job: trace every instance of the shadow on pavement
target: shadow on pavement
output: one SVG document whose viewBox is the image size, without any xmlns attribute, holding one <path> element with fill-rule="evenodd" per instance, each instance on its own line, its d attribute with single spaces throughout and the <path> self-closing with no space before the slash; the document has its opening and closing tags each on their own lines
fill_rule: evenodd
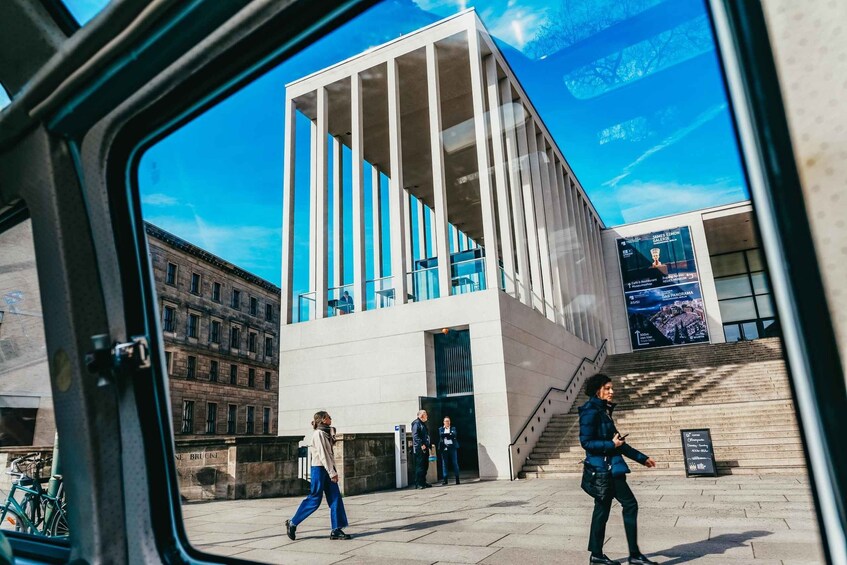
<svg viewBox="0 0 847 565">
<path fill-rule="evenodd" d="M 757 530 L 734 534 L 722 534 L 707 540 L 678 545 L 671 548 L 655 552 L 650 552 L 648 556 L 662 556 L 669 557 L 672 559 L 662 562 L 662 565 L 675 565 L 692 561 L 697 558 L 723 554 L 728 550 L 744 546 L 755 538 L 771 535 L 770 531 Z"/>
</svg>

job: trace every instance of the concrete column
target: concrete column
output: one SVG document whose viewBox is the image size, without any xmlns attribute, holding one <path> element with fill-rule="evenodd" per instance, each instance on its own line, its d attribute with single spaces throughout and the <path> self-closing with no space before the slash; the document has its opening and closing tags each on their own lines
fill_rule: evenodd
<svg viewBox="0 0 847 565">
<path fill-rule="evenodd" d="M 542 178 L 540 167 L 536 128 L 534 120 L 531 116 L 527 126 L 527 136 L 534 206 L 542 278 L 543 282 L 543 298 L 545 306 L 544 314 L 552 321 L 556 320 L 555 306 L 553 298 L 554 294 L 552 279 L 548 233 L 544 208 L 544 200 Z"/>
<path fill-rule="evenodd" d="M 530 286 L 533 307 L 542 313 L 545 313 L 544 297 L 544 280 L 542 275 L 538 233 L 533 192 L 533 188 L 528 141 L 528 128 L 527 121 L 522 118 L 529 114 L 522 105 L 521 114 L 516 133 L 520 161 L 523 204 L 525 219 L 531 279 Z"/>
<path fill-rule="evenodd" d="M 408 273 L 413 270 L 414 254 L 412 246 L 413 244 L 412 231 L 412 194 L 406 189 L 403 190 L 404 195 L 403 202 L 404 206 L 403 217 L 404 215 L 405 237 L 405 255 L 406 259 L 405 266 L 405 272 Z"/>
<path fill-rule="evenodd" d="M 339 139 L 333 135 L 332 140 L 332 160 L 333 168 L 332 175 L 333 209 L 333 274 L 332 287 L 342 286 L 344 279 L 343 274 L 344 270 L 343 243 L 344 232 L 343 217 L 343 181 L 342 170 L 343 164 L 342 145 Z"/>
<path fill-rule="evenodd" d="M 584 202 L 581 194 L 572 184 L 572 189 L 574 193 L 574 210 L 579 244 L 578 255 L 578 264 L 580 268 L 581 276 L 581 292 L 586 324 L 586 336 L 584 339 L 593 345 L 595 344 L 595 334 L 593 308 L 593 298 L 590 280 L 589 260 L 586 242 L 587 242 L 584 213 Z"/>
<path fill-rule="evenodd" d="M 555 272 L 554 286 L 556 290 L 558 300 L 557 304 L 559 321 L 562 326 L 568 328 L 568 322 L 565 312 L 567 301 L 567 294 L 566 265 L 564 259 L 564 248 L 563 244 L 564 224 L 561 212 L 560 197 L 560 191 L 556 176 L 557 160 L 552 146 L 545 148 L 547 159 L 546 168 L 551 206 L 551 215 L 553 222 L 553 228 L 551 232 L 551 241 L 553 248 L 553 265 Z"/>
<path fill-rule="evenodd" d="M 293 323 L 293 309 L 296 303 L 296 299 L 293 295 L 294 214 L 295 194 L 296 118 L 296 106 L 293 100 L 286 98 L 284 112 L 283 200 L 282 209 L 282 244 L 281 313 L 281 325 L 287 325 Z"/>
<path fill-rule="evenodd" d="M 485 114 L 485 109 L 483 69 L 479 35 L 474 21 L 468 35 L 468 42 L 470 58 L 471 86 L 474 115 L 475 138 L 479 176 L 480 200 L 486 258 L 485 262 L 486 284 L 487 289 L 499 289 L 499 278 L 498 251 L 494 199 L 489 172 L 490 165 L 488 151 L 488 130 Z"/>
<path fill-rule="evenodd" d="M 317 130 L 316 163 L 317 168 L 316 183 L 317 196 L 316 201 L 316 251 L 317 255 L 315 277 L 316 319 L 326 318 L 327 310 L 327 268 L 328 264 L 327 227 L 328 216 L 327 212 L 328 142 L 328 108 L 327 91 L 323 86 L 317 89 Z"/>
<path fill-rule="evenodd" d="M 504 130 L 499 88 L 497 63 L 493 55 L 488 55 L 485 60 L 485 74 L 488 96 L 493 156 L 493 164 L 497 197 L 498 219 L 500 228 L 501 244 L 501 254 L 505 276 L 505 292 L 514 296 L 516 291 L 515 278 L 515 263 L 514 244 L 512 233 L 509 191 L 507 176 L 507 165 L 503 137 Z"/>
<path fill-rule="evenodd" d="M 556 244 L 556 232 L 559 224 L 555 215 L 555 208 L 553 204 L 553 192 L 550 181 L 550 174 L 551 164 L 545 138 L 540 129 L 537 133 L 537 158 L 541 180 L 542 200 L 544 208 L 544 216 L 549 253 L 548 259 L 550 264 L 551 279 L 552 283 L 551 290 L 554 313 L 553 321 L 563 325 L 562 308 L 562 297 L 558 264 L 558 248 Z"/>
<path fill-rule="evenodd" d="M 555 170 L 557 191 L 559 198 L 559 209 L 562 220 L 562 234 L 560 238 L 562 245 L 562 254 L 560 266 L 560 275 L 562 275 L 564 313 L 567 321 L 566 326 L 568 330 L 576 335 L 578 326 L 572 302 L 577 293 L 574 274 L 575 266 L 571 249 L 569 248 L 573 226 L 568 215 L 567 193 L 569 189 L 566 185 L 567 174 L 562 163 L 556 163 Z"/>
<path fill-rule="evenodd" d="M 520 275 L 520 283 L 518 287 L 518 296 L 523 303 L 531 307 L 532 303 L 530 291 L 531 286 L 529 260 L 527 249 L 526 224 L 524 215 L 520 169 L 520 159 L 518 151 L 516 131 L 516 118 L 513 105 L 511 86 L 508 77 L 500 80 L 500 97 L 505 137 L 505 149 L 510 190 L 510 198 L 512 217 L 514 228 L 514 242 L 516 254 L 516 269 Z"/>
<path fill-rule="evenodd" d="M 374 270 L 373 275 L 374 279 L 378 279 L 382 277 L 382 227 L 381 204 L 382 199 L 381 194 L 380 171 L 376 165 L 371 165 L 371 180 L 372 212 L 373 250 Z"/>
<path fill-rule="evenodd" d="M 426 47 L 427 71 L 427 82 L 430 141 L 434 202 L 434 221 L 432 228 L 434 243 L 434 251 L 438 259 L 438 275 L 439 297 L 445 297 L 451 295 L 450 253 L 449 231 L 447 208 L 446 185 L 443 154 L 440 88 L 436 45 L 430 42 Z"/>
<path fill-rule="evenodd" d="M 569 229 L 569 236 L 568 240 L 571 271 L 573 275 L 574 291 L 572 302 L 572 308 L 575 318 L 575 334 L 581 339 L 588 341 L 586 318 L 583 308 L 583 282 L 582 271 L 579 264 L 579 234 L 575 203 L 576 199 L 575 188 L 571 182 L 569 175 L 565 172 L 564 181 L 564 191 Z"/>
<path fill-rule="evenodd" d="M 310 121 L 310 150 L 309 221 L 309 278 L 308 289 L 313 292 L 316 288 L 317 252 L 317 183 L 317 149 L 318 131 L 316 121 Z"/>
<path fill-rule="evenodd" d="M 594 298 L 595 338 L 595 342 L 598 347 L 601 343 L 604 335 L 602 317 L 602 306 L 605 289 L 601 286 L 600 277 L 600 273 L 602 266 L 599 261 L 596 251 L 594 238 L 596 227 L 593 215 L 587 204 L 584 208 L 584 212 L 586 216 L 586 228 L 590 262 L 589 263 L 592 273 L 592 291 Z"/>
<path fill-rule="evenodd" d="M 416 207 L 417 229 L 417 255 L 418 259 L 425 259 L 427 255 L 425 212 L 424 206 L 422 200 L 416 199 L 415 203 Z"/>
<path fill-rule="evenodd" d="M 353 284 L 352 295 L 354 312 L 360 312 L 364 310 L 365 298 L 365 219 L 363 167 L 364 163 L 363 150 L 363 117 L 362 88 L 361 76 L 357 73 L 351 76 L 351 94 L 352 176 L 352 197 L 353 215 L 352 219 L 353 243 Z"/>
<path fill-rule="evenodd" d="M 406 264 L 406 227 L 407 221 L 403 180 L 401 136 L 401 121 L 399 101 L 399 89 L 398 64 L 396 59 L 389 59 L 387 63 L 388 115 L 390 170 L 389 198 L 390 202 L 391 257 L 392 273 L 392 282 L 395 293 L 395 304 L 405 304 L 407 300 L 407 283 L 405 274 Z"/>
<path fill-rule="evenodd" d="M 601 341 L 600 314 L 600 291 L 597 279 L 597 265 L 594 261 L 594 250 L 591 233 L 592 221 L 591 215 L 584 200 L 582 206 L 582 213 L 583 229 L 585 233 L 585 266 L 588 271 L 588 286 L 591 297 L 591 332 L 594 337 L 593 345 L 599 346 Z"/>
<path fill-rule="evenodd" d="M 599 311 L 601 330 L 600 341 L 607 339 L 612 340 L 612 331 L 608 306 L 607 287 L 605 268 L 605 263 L 603 260 L 603 254 L 600 227 L 599 221 L 592 216 L 592 223 L 591 230 L 595 263 L 597 267 L 598 295 Z"/>
</svg>

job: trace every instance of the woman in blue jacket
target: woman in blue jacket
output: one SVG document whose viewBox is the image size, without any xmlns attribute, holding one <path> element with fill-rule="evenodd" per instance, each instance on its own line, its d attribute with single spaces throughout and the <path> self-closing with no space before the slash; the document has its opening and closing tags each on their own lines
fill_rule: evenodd
<svg viewBox="0 0 847 565">
<path fill-rule="evenodd" d="M 623 455 L 648 467 L 655 467 L 655 461 L 627 444 L 618 432 L 612 419 L 614 390 L 611 380 L 606 374 L 596 374 L 586 380 L 585 392 L 589 399 L 579 410 L 580 442 L 586 453 L 584 464 L 598 470 L 611 472 L 613 491 L 607 498 L 596 498 L 591 525 L 588 548 L 591 554 L 589 563 L 611 565 L 619 562 L 609 559 L 602 551 L 606 527 L 613 498 L 617 499 L 623 510 L 623 518 L 630 556 L 628 563 L 634 565 L 657 565 L 641 553 L 637 540 L 637 522 L 638 504 L 625 479 L 630 470 Z"/>
<path fill-rule="evenodd" d="M 458 459 L 458 452 L 459 444 L 455 427 L 451 427 L 451 421 L 449 417 L 445 417 L 443 421 L 443 426 L 439 428 L 439 437 L 438 450 L 441 457 L 443 480 L 442 485 L 448 485 L 448 462 L 452 468 L 455 480 L 455 484 L 460 484 Z"/>
</svg>

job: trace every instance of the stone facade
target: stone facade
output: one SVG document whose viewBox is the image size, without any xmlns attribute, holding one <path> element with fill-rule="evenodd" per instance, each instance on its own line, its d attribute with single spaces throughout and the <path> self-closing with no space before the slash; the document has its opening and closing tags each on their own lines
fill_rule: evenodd
<svg viewBox="0 0 847 565">
<path fill-rule="evenodd" d="M 148 244 L 157 291 L 170 384 L 170 393 L 174 432 L 177 437 L 192 437 L 212 435 L 275 435 L 277 431 L 276 409 L 279 397 L 278 353 L 279 349 L 279 308 L 280 288 L 151 224 L 147 224 Z"/>
<path fill-rule="evenodd" d="M 177 438 L 176 443 L 176 465 L 181 495 L 186 500 L 238 499 L 302 495 L 308 490 L 308 482 L 298 478 L 298 445 L 304 436 L 282 436 L 278 437 L 259 437 Z"/>
<path fill-rule="evenodd" d="M 335 464 L 340 473 L 339 486 L 342 494 L 346 496 L 386 489 L 395 488 L 396 482 L 394 434 L 382 433 L 367 433 L 365 434 L 339 434 L 334 448 Z"/>
<path fill-rule="evenodd" d="M 56 429 L 53 411 L 53 401 L 46 352 L 46 344 L 33 240 L 31 220 L 27 220 L 0 234 L 0 447 L 22 445 L 52 446 Z"/>
</svg>

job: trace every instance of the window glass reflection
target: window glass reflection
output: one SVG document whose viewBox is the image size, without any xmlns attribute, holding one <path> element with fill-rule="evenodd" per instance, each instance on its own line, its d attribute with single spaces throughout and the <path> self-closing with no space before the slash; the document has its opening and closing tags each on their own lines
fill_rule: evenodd
<svg viewBox="0 0 847 565">
<path fill-rule="evenodd" d="M 725 322 L 729 322 L 756 318 L 756 311 L 754 301 L 752 297 L 736 299 L 722 301 L 719 303 L 722 320 Z"/>
<path fill-rule="evenodd" d="M 744 259 L 744 254 L 739 252 L 728 254 L 712 256 L 711 261 L 714 277 L 720 277 L 737 274 L 744 273 L 748 270 Z"/>
<path fill-rule="evenodd" d="M 751 294 L 749 277 L 745 274 L 720 279 L 716 279 L 715 283 L 719 299 L 735 298 L 749 295 Z"/>
</svg>

